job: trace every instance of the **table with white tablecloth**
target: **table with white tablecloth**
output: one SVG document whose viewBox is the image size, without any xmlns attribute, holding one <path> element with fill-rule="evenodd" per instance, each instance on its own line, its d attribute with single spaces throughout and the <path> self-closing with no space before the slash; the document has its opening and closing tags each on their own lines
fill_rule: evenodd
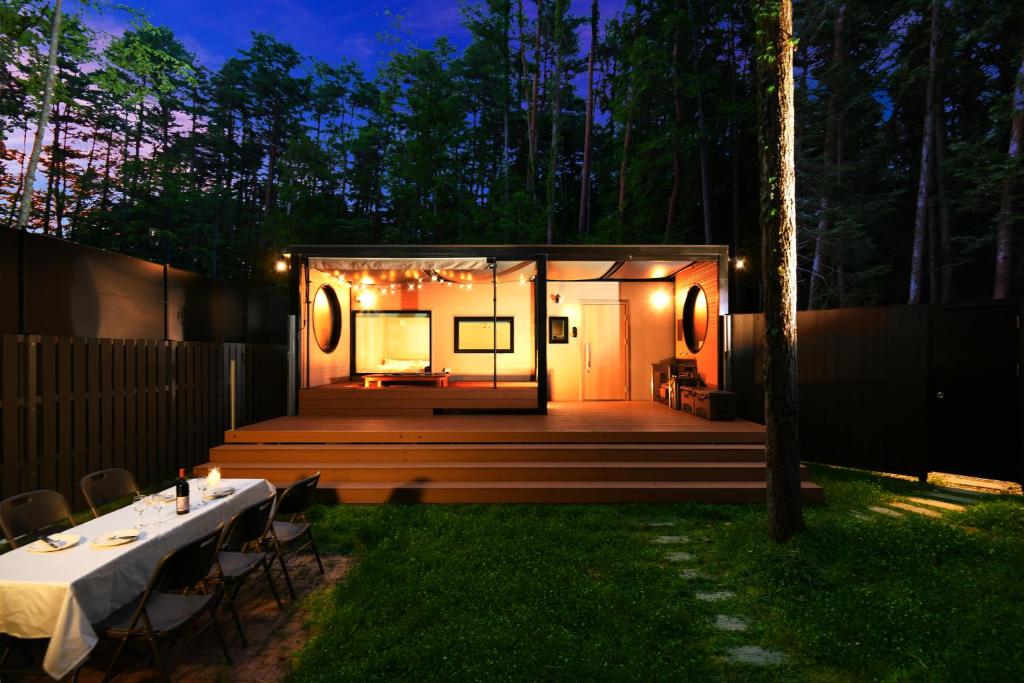
<svg viewBox="0 0 1024 683">
<path fill-rule="evenodd" d="M 36 553 L 22 547 L 0 556 L 0 632 L 20 638 L 50 638 L 43 664 L 44 670 L 55 679 L 63 677 L 84 661 L 99 639 L 91 626 L 131 601 L 143 591 L 159 561 L 169 552 L 213 530 L 243 508 L 266 498 L 274 489 L 265 479 L 224 479 L 220 486 L 234 487 L 235 493 L 224 498 L 207 501 L 184 515 L 175 514 L 173 501 L 164 506 L 160 525 L 153 525 L 155 518 L 149 512 L 139 540 L 120 546 L 96 548 L 89 541 L 104 533 L 134 527 L 139 516 L 130 505 L 67 530 L 84 537 L 76 546 L 55 552 Z"/>
</svg>

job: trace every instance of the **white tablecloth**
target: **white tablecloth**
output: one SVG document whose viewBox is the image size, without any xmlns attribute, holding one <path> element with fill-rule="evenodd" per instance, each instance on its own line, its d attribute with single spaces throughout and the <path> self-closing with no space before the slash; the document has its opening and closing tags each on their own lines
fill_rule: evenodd
<svg viewBox="0 0 1024 683">
<path fill-rule="evenodd" d="M 90 624 L 101 620 L 139 595 L 145 588 L 159 560 L 168 552 L 213 530 L 219 523 L 226 523 L 234 513 L 264 498 L 275 489 L 264 479 L 224 479 L 220 486 L 234 486 L 236 494 L 192 508 L 188 515 L 176 515 L 173 501 L 162 506 L 161 525 L 153 526 L 157 514 L 150 508 L 142 518 L 147 522 L 139 541 L 109 548 L 97 548 L 89 542 L 102 533 L 136 526 L 138 515 L 130 505 L 68 530 L 84 537 L 75 547 L 53 553 L 33 553 L 22 547 L 0 556 L 0 632 L 22 638 L 51 638 L 43 663 L 44 670 L 55 679 L 63 677 L 84 661 L 99 639 Z M 198 502 L 198 493 L 192 489 L 193 502 Z"/>
</svg>

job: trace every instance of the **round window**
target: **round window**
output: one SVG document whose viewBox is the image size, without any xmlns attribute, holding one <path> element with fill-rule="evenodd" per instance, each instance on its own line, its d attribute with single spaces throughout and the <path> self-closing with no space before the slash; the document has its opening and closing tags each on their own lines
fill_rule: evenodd
<svg viewBox="0 0 1024 683">
<path fill-rule="evenodd" d="M 696 353 L 700 351 L 705 341 L 708 325 L 708 307 L 707 298 L 703 289 L 698 285 L 693 285 L 688 290 L 684 301 L 682 322 L 684 339 L 687 347 L 691 352 Z"/>
<path fill-rule="evenodd" d="M 340 340 L 342 323 L 341 318 L 341 308 L 337 295 L 331 286 L 323 285 L 317 291 L 314 297 L 312 315 L 312 325 L 314 336 L 319 347 L 324 353 L 330 353 L 336 348 Z"/>
</svg>

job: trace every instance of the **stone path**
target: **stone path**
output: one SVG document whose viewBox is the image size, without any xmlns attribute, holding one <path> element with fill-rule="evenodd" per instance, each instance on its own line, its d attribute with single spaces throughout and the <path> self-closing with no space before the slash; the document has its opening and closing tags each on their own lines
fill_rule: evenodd
<svg viewBox="0 0 1024 683">
<path fill-rule="evenodd" d="M 763 666 L 781 665 L 786 659 L 783 653 L 755 646 L 739 646 L 726 649 L 723 655 L 726 662 L 740 665 Z M 732 633 L 745 633 L 750 625 L 746 619 L 728 614 L 716 614 L 712 622 L 714 627 L 721 631 Z M 695 598 L 703 602 L 714 603 L 726 603 L 736 597 L 732 590 L 699 590 L 694 593 Z M 681 535 L 659 535 L 650 539 L 652 543 L 658 545 L 673 545 L 689 543 L 689 537 Z M 693 581 L 702 581 L 711 579 L 704 572 L 688 567 L 680 570 L 680 577 Z M 693 552 L 675 551 L 665 554 L 666 559 L 672 562 L 691 562 L 694 558 Z M 654 522 L 644 525 L 650 528 L 657 528 L 675 526 L 672 522 Z"/>
<path fill-rule="evenodd" d="M 252 590 L 244 590 L 237 603 L 249 646 L 243 647 L 230 615 L 223 607 L 218 611 L 221 630 L 227 641 L 234 664 L 227 666 L 212 630 L 208 629 L 182 649 L 164 645 L 160 650 L 173 681 L 237 681 L 241 683 L 269 683 L 282 680 L 290 671 L 291 658 L 304 644 L 310 635 L 304 625 L 309 615 L 295 602 L 286 599 L 283 610 L 277 607 L 264 580 L 258 574 L 252 578 Z M 300 602 L 311 593 L 327 589 L 343 579 L 354 565 L 354 559 L 346 556 L 323 556 L 325 575 L 320 575 L 312 555 L 304 554 L 290 560 L 289 570 Z M 82 670 L 78 680 L 84 683 L 99 683 L 113 652 L 113 645 L 105 640 L 99 644 Z M 126 653 L 118 665 L 117 681 L 131 683 L 161 680 L 157 670 L 146 666 Z M 288 593 L 279 569 L 273 576 L 283 599 Z M 182 637 L 187 638 L 191 627 L 187 627 Z"/>
<path fill-rule="evenodd" d="M 903 500 L 893 499 L 881 505 L 874 505 L 867 508 L 872 513 L 895 518 L 904 517 L 905 513 L 941 520 L 947 513 L 962 511 L 973 505 L 983 501 L 993 494 L 970 490 L 941 487 L 940 490 L 924 492 L 916 496 L 905 496 Z M 852 515 L 863 520 L 869 518 L 863 513 L 853 510 Z"/>
</svg>

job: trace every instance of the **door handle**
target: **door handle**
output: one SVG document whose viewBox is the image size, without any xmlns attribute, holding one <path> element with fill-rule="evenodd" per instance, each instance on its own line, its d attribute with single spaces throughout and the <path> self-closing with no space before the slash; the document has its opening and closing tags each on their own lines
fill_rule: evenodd
<svg viewBox="0 0 1024 683">
<path fill-rule="evenodd" d="M 586 368 L 589 370 L 591 367 L 591 359 L 590 344 L 588 341 L 585 345 Z"/>
<path fill-rule="evenodd" d="M 943 391 L 938 391 L 936 394 L 936 398 L 939 399 L 944 399 L 945 395 Z"/>
</svg>

